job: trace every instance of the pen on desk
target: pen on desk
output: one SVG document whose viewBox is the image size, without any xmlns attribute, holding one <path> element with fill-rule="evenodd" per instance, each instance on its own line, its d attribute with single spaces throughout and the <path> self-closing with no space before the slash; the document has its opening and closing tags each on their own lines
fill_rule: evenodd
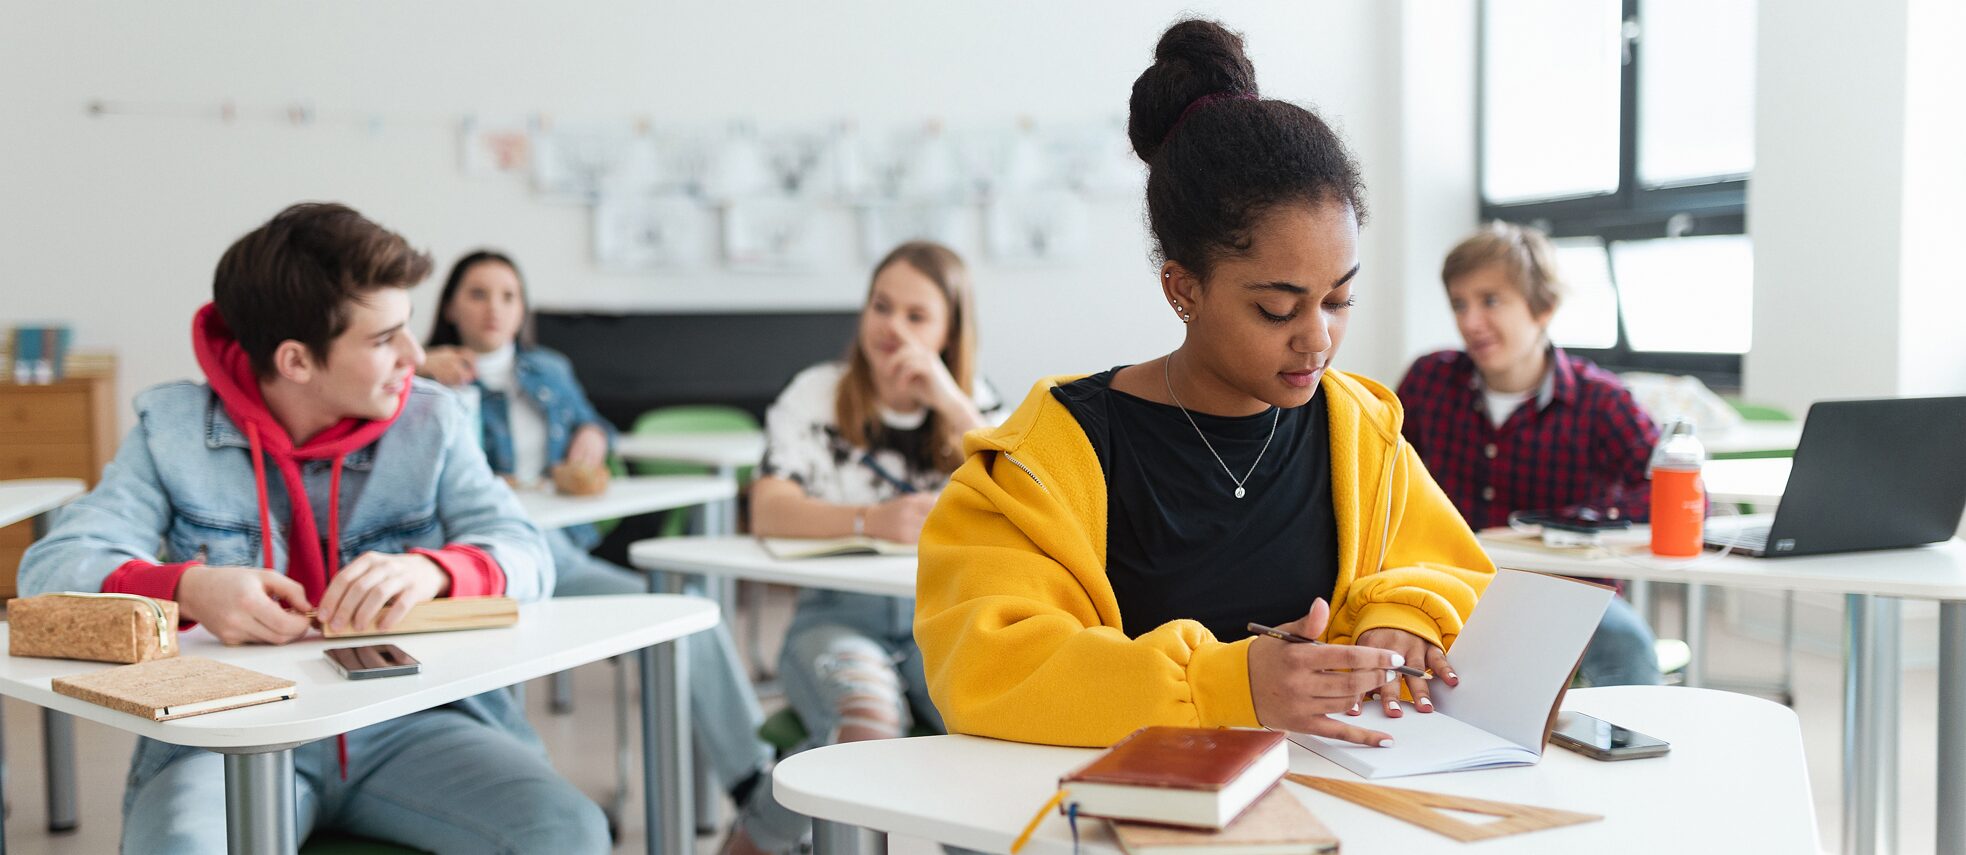
<svg viewBox="0 0 1966 855">
<path fill-rule="evenodd" d="M 1246 630 L 1253 634 L 1265 636 L 1291 643 L 1306 643 L 1321 646 L 1325 643 L 1298 634 L 1257 623 L 1251 622 L 1246 625 Z M 1434 679 L 1430 673 L 1409 666 L 1401 665 L 1391 670 L 1410 677 L 1429 680 Z"/>
</svg>

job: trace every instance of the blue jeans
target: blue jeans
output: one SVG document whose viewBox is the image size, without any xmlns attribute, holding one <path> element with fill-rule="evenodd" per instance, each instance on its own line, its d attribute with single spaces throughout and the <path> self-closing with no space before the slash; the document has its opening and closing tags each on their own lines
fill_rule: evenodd
<svg viewBox="0 0 1966 855">
<path fill-rule="evenodd" d="M 437 708 L 348 733 L 348 767 L 345 781 L 340 772 L 335 738 L 325 739 L 294 749 L 297 828 L 303 838 L 317 829 L 331 829 L 437 853 L 604 853 L 611 847 L 606 821 L 599 807 L 553 769 L 538 744 L 449 708 Z M 207 751 L 174 751 L 141 743 L 124 802 L 123 853 L 211 853 L 227 851 L 223 757 Z"/>
<path fill-rule="evenodd" d="M 689 637 L 685 645 L 690 685 L 692 733 L 699 755 L 708 763 L 718 785 L 727 791 L 764 770 L 772 757 L 772 748 L 756 735 L 765 716 L 725 623 Z M 589 554 L 561 529 L 545 533 L 557 569 L 554 596 L 584 596 L 649 592 L 648 577 Z M 701 581 L 691 581 L 685 593 L 702 595 Z"/>
<path fill-rule="evenodd" d="M 1643 618 L 1622 596 L 1614 596 L 1607 608 L 1585 651 L 1579 671 L 1584 682 L 1590 686 L 1641 685 L 1660 685 L 1664 681 L 1658 665 L 1654 634 Z"/>
<path fill-rule="evenodd" d="M 779 676 L 789 706 L 797 713 L 809 736 L 792 753 L 836 742 L 840 727 L 850 724 L 889 729 L 903 737 L 915 723 L 940 733 L 947 729 L 927 694 L 921 654 L 912 637 L 913 600 L 838 592 L 809 590 L 803 593 L 781 654 Z M 739 825 L 762 849 L 773 852 L 789 852 L 810 829 L 810 819 L 778 804 L 767 783 L 758 787 L 743 806 Z"/>
</svg>

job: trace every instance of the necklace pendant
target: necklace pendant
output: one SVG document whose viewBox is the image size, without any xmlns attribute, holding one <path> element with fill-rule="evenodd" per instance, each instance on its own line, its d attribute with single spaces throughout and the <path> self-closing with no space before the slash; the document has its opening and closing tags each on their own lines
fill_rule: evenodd
<svg viewBox="0 0 1966 855">
<path fill-rule="evenodd" d="M 1245 489 L 1239 485 L 1235 490 L 1234 496 L 1239 499 L 1243 498 L 1245 495 Z"/>
</svg>

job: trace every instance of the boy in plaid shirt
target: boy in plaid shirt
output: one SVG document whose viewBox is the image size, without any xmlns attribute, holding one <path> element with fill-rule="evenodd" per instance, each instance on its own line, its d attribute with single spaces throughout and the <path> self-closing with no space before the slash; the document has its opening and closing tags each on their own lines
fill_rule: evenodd
<svg viewBox="0 0 1966 855">
<path fill-rule="evenodd" d="M 1562 290 L 1547 239 L 1534 229 L 1496 221 L 1460 243 L 1447 257 L 1441 274 L 1466 350 L 1436 352 L 1417 359 L 1397 390 L 1407 413 L 1403 431 L 1444 491 L 1475 530 L 1506 525 L 1512 512 L 1586 506 L 1641 521 L 1647 517 L 1649 494 L 1645 468 L 1659 431 L 1615 375 L 1552 345 L 1546 332 Z M 1589 685 L 1660 684 L 1653 635 L 1642 618 L 1621 598 L 1612 602 L 1585 655 L 1580 672 Z"/>
</svg>

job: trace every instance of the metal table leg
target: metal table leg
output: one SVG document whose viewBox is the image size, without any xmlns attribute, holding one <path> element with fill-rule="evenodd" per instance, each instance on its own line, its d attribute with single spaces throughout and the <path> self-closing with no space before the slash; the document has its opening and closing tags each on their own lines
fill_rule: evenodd
<svg viewBox="0 0 1966 855">
<path fill-rule="evenodd" d="M 1966 852 L 1966 794 L 1966 601 L 1941 602 L 1941 630 L 1938 711 L 1937 830 L 1935 852 Z"/>
<path fill-rule="evenodd" d="M 299 837 L 297 832 L 296 795 L 292 745 L 260 753 L 226 754 L 224 764 L 228 852 L 234 855 L 265 855 L 269 853 L 297 853 Z"/>
<path fill-rule="evenodd" d="M 50 832 L 72 832 L 78 825 L 76 765 L 75 754 L 75 722 L 72 716 L 43 707 L 45 783 L 47 798 L 47 825 Z"/>
<path fill-rule="evenodd" d="M 640 651 L 645 820 L 648 824 L 647 843 L 649 855 L 693 855 L 695 848 L 691 741 L 689 737 L 688 664 L 683 646 L 689 639 L 681 638 Z M 661 583 L 666 590 L 679 590 L 682 577 L 667 573 Z"/>
<path fill-rule="evenodd" d="M 1894 598 L 1856 594 L 1846 596 L 1846 662 L 1844 696 L 1842 850 L 1846 855 L 1872 855 L 1897 852 L 1896 820 L 1900 673 L 1900 603 Z"/>
<path fill-rule="evenodd" d="M 1683 673 L 1683 685 L 1691 687 L 1702 687 L 1707 686 L 1705 660 L 1706 646 L 1707 586 L 1700 584 L 1687 584 L 1686 589 L 1684 623 L 1684 639 L 1690 650 L 1689 661 Z"/>
<path fill-rule="evenodd" d="M 885 833 L 863 827 L 823 820 L 814 819 L 814 855 L 887 855 L 887 837 Z"/>
</svg>

